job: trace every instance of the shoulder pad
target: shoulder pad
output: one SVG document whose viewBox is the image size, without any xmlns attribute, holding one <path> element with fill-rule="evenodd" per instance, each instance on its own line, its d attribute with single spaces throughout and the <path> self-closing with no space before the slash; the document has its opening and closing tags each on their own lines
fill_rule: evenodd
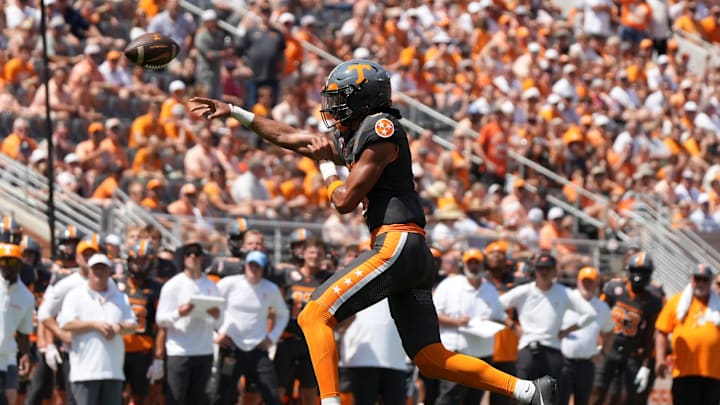
<svg viewBox="0 0 720 405">
<path fill-rule="evenodd" d="M 362 151 L 369 145 L 375 143 L 385 141 L 396 142 L 399 136 L 403 136 L 404 130 L 396 118 L 386 113 L 379 113 L 367 117 L 363 120 L 349 146 L 353 148 L 354 154 L 357 159 Z"/>
</svg>

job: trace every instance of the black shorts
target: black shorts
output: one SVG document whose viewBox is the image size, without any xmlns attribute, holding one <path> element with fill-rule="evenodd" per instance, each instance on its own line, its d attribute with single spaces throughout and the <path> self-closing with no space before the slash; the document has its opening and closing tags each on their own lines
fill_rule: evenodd
<svg viewBox="0 0 720 405">
<path fill-rule="evenodd" d="M 615 358 L 611 356 L 605 358 L 595 369 L 595 377 L 594 386 L 607 389 L 608 394 L 613 395 L 624 391 L 629 392 L 635 392 L 635 385 L 634 381 L 638 371 L 641 366 L 641 361 L 635 358 Z"/>
<path fill-rule="evenodd" d="M 434 275 L 433 257 L 422 234 L 411 231 L 392 231 L 377 235 L 372 250 L 365 252 L 344 268 L 335 272 L 333 276 L 315 290 L 311 298 L 327 309 L 337 322 L 341 322 L 359 311 L 387 298 L 389 306 L 406 353 L 412 358 L 423 348 L 431 344 L 440 342 L 437 315 L 433 302 L 431 290 L 433 285 Z M 417 232 L 423 231 L 417 226 Z"/>
<path fill-rule="evenodd" d="M 124 364 L 125 384 L 129 385 L 131 390 L 132 395 L 139 397 L 143 397 L 148 395 L 150 386 L 150 382 L 146 375 L 153 360 L 152 352 L 126 352 Z"/>
<path fill-rule="evenodd" d="M 274 360 L 274 364 L 277 372 L 279 387 L 285 388 L 288 392 L 292 392 L 294 381 L 298 380 L 301 388 L 318 388 L 317 382 L 314 372 L 307 345 L 303 338 L 290 337 L 286 339 L 280 340 L 277 344 Z"/>
</svg>

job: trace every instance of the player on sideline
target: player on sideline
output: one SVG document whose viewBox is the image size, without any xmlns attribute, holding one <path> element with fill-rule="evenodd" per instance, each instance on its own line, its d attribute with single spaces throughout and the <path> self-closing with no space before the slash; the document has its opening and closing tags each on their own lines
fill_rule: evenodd
<svg viewBox="0 0 720 405">
<path fill-rule="evenodd" d="M 495 369 L 482 360 L 448 351 L 440 343 L 437 315 L 432 301 L 433 257 L 425 241 L 425 219 L 418 195 L 414 188 L 407 134 L 399 121 L 400 113 L 391 107 L 391 90 L 389 74 L 376 62 L 355 59 L 341 63 L 332 71 L 321 93 L 323 119 L 328 127 L 335 127 L 335 137 L 329 137 L 303 132 L 281 122 L 260 117 L 239 107 L 217 100 L 202 98 L 191 98 L 191 111 L 210 119 L 232 116 L 269 142 L 320 161 L 320 169 L 328 189 L 328 196 L 339 213 L 350 213 L 362 203 L 367 223 L 372 235 L 372 250 L 365 252 L 317 288 L 298 320 L 307 341 L 320 391 L 321 405 L 339 405 L 338 354 L 332 328 L 357 312 L 387 297 L 389 305 L 405 350 L 424 374 L 480 389 L 493 391 L 514 397 L 522 403 L 547 405 L 556 403 L 557 382 L 548 376 L 534 381 L 522 380 Z M 346 179 L 339 178 L 336 164 L 348 166 L 351 170 Z"/>
</svg>

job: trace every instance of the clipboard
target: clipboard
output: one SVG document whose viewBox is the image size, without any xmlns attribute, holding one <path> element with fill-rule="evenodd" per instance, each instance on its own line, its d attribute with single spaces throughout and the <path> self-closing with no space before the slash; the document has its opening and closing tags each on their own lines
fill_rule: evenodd
<svg viewBox="0 0 720 405">
<path fill-rule="evenodd" d="M 190 315 L 194 317 L 204 317 L 209 316 L 206 311 L 211 308 L 218 307 L 216 308 L 222 309 L 226 300 L 222 297 L 202 295 L 196 295 L 191 297 L 189 303 L 193 305 L 193 309 Z"/>
<path fill-rule="evenodd" d="M 490 338 L 495 336 L 495 335 L 506 327 L 505 325 L 497 322 L 486 320 L 471 320 L 467 326 L 463 326 L 458 328 L 460 332 L 482 338 Z"/>
</svg>

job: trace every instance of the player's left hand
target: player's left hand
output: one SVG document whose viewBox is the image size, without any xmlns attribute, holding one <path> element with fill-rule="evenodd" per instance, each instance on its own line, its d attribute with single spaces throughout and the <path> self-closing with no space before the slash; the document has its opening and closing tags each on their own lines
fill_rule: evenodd
<svg viewBox="0 0 720 405">
<path fill-rule="evenodd" d="M 190 111 L 195 113 L 208 119 L 222 118 L 230 115 L 231 111 L 229 104 L 219 100 L 200 97 L 194 97 L 189 99 L 190 107 Z"/>
<path fill-rule="evenodd" d="M 649 379 L 651 370 L 647 367 L 643 366 L 639 370 L 635 378 L 634 382 L 637 388 L 636 391 L 638 393 L 643 393 L 648 387 Z"/>
<path fill-rule="evenodd" d="M 335 150 L 333 144 L 331 140 L 323 136 L 317 136 L 312 138 L 311 143 L 308 148 L 313 154 L 314 158 L 319 161 L 325 160 L 330 161 L 334 161 Z"/>
</svg>

